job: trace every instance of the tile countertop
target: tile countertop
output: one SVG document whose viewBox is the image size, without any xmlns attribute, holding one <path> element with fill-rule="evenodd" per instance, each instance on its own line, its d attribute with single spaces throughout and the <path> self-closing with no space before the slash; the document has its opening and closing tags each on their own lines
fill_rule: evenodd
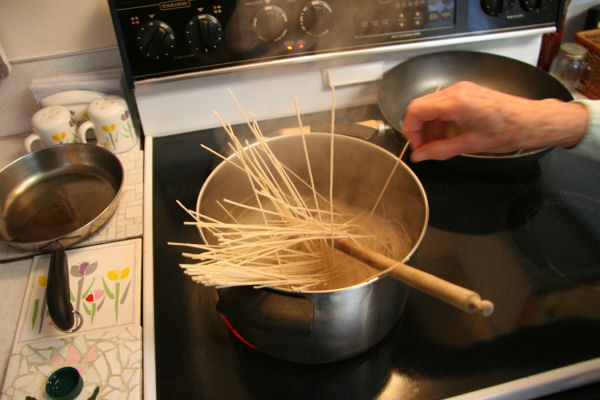
<svg viewBox="0 0 600 400">
<path fill-rule="evenodd" d="M 32 263 L 31 258 L 4 264 L 0 264 L 0 304 L 3 304 L 0 308 L 0 385 L 1 388 L 5 370 L 6 370 L 16 331 L 20 312 Z"/>
<path fill-rule="evenodd" d="M 67 334 L 54 329 L 45 309 L 45 284 L 49 255 L 41 255 L 31 258 L 0 264 L 0 386 L 2 390 L 0 400 L 21 399 L 32 394 L 41 400 L 44 382 L 53 371 L 63 366 L 73 366 L 79 370 L 84 380 L 84 393 L 89 397 L 96 386 L 101 387 L 100 392 L 107 398 L 141 399 L 142 362 L 141 301 L 141 239 L 137 238 L 78 249 L 67 250 L 70 266 L 70 288 L 81 300 L 73 304 L 83 317 L 83 325 L 77 333 Z M 88 262 L 85 274 L 79 274 L 81 265 Z"/>
<path fill-rule="evenodd" d="M 22 399 L 29 395 L 43 400 L 45 382 L 54 371 L 65 366 L 76 367 L 83 379 L 82 398 L 87 398 L 98 387 L 100 398 L 113 399 L 141 399 L 142 358 L 141 317 L 141 239 L 137 238 L 88 247 L 68 250 L 70 286 L 73 306 L 82 318 L 76 318 L 76 325 L 80 324 L 80 328 L 74 334 L 56 330 L 48 314 L 45 298 L 48 267 L 50 256 L 45 254 L 26 260 L 30 265 L 24 299 L 17 307 L 20 311 L 0 396 L 1 400 Z"/>
<path fill-rule="evenodd" d="M 20 316 L 30 278 L 30 274 L 34 274 L 35 260 L 42 256 L 22 251 L 0 243 L 0 312 L 0 387 L 7 382 L 9 360 L 15 356 L 13 345 L 17 343 L 17 325 L 24 315 Z M 137 145 L 132 151 L 118 155 L 125 171 L 124 187 L 118 207 L 108 223 L 87 239 L 73 247 L 93 246 L 88 249 L 102 247 L 101 243 L 108 243 L 141 237 L 143 232 L 143 152 Z M 0 138 L 0 169 L 20 157 L 26 154 L 23 142 L 27 134 Z M 125 326 L 120 326 L 121 332 L 113 332 L 122 340 L 136 341 L 141 338 L 141 331 L 135 323 Z M 73 338 L 73 343 L 80 347 L 83 339 L 85 343 L 91 346 L 107 346 L 106 342 L 101 344 L 93 335 L 79 335 L 79 338 Z M 48 346 L 64 346 L 68 343 L 54 340 Z M 142 309 L 138 303 L 137 310 Z M 101 329 L 94 332 L 103 332 Z"/>
</svg>

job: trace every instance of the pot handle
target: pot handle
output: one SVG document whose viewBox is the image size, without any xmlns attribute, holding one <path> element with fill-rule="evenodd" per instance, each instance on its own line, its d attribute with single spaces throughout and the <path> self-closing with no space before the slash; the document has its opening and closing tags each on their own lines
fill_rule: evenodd
<svg viewBox="0 0 600 400">
<path fill-rule="evenodd" d="M 251 327 L 255 329 L 307 337 L 311 337 L 314 314 L 313 303 L 307 298 L 281 294 L 268 290 L 259 290 L 252 288 L 238 287 L 219 290 L 218 312 L 224 314 L 236 330 L 243 331 L 244 327 Z"/>
<path fill-rule="evenodd" d="M 51 318 L 56 327 L 63 331 L 68 331 L 72 329 L 75 323 L 73 307 L 70 300 L 70 292 L 68 272 L 68 262 L 66 254 L 62 245 L 58 242 L 56 247 L 52 253 L 48 272 L 47 289 L 46 293 L 48 309 Z"/>
</svg>

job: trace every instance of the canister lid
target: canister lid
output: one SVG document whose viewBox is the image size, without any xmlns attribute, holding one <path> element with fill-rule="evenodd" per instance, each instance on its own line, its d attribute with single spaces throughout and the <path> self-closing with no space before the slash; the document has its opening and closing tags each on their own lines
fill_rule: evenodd
<svg viewBox="0 0 600 400">
<path fill-rule="evenodd" d="M 77 369 L 70 367 L 64 367 L 55 371 L 48 379 L 46 385 L 46 392 L 50 398 L 57 400 L 71 400 L 76 398 L 81 393 L 83 385 L 83 380 Z"/>
<path fill-rule="evenodd" d="M 587 54 L 587 50 L 584 46 L 571 42 L 563 43 L 560 47 L 561 52 L 563 53 L 568 57 L 575 59 L 584 59 Z"/>
</svg>

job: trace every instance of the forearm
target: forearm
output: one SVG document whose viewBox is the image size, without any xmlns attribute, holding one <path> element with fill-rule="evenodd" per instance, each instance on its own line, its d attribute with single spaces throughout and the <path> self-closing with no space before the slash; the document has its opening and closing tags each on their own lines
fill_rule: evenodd
<svg viewBox="0 0 600 400">
<path fill-rule="evenodd" d="M 546 99 L 538 101 L 535 105 L 536 109 L 529 110 L 536 116 L 531 121 L 529 127 L 524 126 L 529 132 L 523 132 L 522 141 L 518 138 L 516 138 L 515 148 L 533 148 L 547 146 L 555 146 L 568 148 L 576 146 L 585 136 L 588 125 L 589 116 L 587 108 L 581 104 L 573 103 L 568 103 L 555 99 Z"/>
<path fill-rule="evenodd" d="M 407 110 L 404 122 L 404 134 L 411 142 L 413 147 L 412 160 L 417 161 L 425 159 L 444 159 L 463 153 L 483 152 L 500 153 L 514 151 L 520 149 L 533 149 L 548 146 L 558 146 L 568 148 L 576 146 L 581 142 L 589 129 L 588 122 L 590 118 L 587 104 L 568 103 L 555 99 L 533 100 L 496 91 L 468 82 L 460 82 L 444 90 L 413 100 Z"/>
</svg>

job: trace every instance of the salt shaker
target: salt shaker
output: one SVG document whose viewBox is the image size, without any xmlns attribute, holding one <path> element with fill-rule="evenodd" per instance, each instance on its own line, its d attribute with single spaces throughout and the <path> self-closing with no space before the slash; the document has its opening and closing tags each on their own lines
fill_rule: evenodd
<svg viewBox="0 0 600 400">
<path fill-rule="evenodd" d="M 577 89 L 584 72 L 587 68 L 587 49 L 584 47 L 576 43 L 563 43 L 557 55 L 551 64 L 550 73 L 562 83 L 571 93 Z"/>
</svg>

